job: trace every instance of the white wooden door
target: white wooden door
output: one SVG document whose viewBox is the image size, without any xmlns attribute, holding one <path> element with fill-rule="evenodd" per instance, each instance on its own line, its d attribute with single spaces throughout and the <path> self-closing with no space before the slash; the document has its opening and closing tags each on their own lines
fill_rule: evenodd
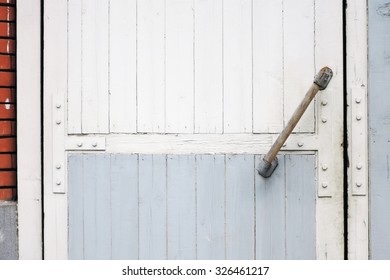
<svg viewBox="0 0 390 280">
<path fill-rule="evenodd" d="M 344 255 L 343 224 L 343 67 L 342 2 L 337 0 L 262 1 L 242 0 L 51 0 L 45 2 L 44 28 L 45 198 L 45 258 L 299 258 L 342 259 Z M 334 76 L 327 89 L 316 97 L 281 151 L 279 168 L 271 179 L 260 178 L 255 169 L 261 154 L 266 153 L 311 85 L 314 76 L 324 65 L 333 68 Z M 152 233 L 157 228 L 163 228 L 166 235 L 152 235 L 142 241 L 146 229 Z M 148 220 L 144 211 L 161 216 L 158 220 Z M 117 245 L 98 247 L 109 240 Z M 124 240 L 121 234 L 127 234 L 133 238 Z M 301 253 L 299 248 L 307 248 L 307 254 Z M 156 248 L 159 238 L 165 242 Z M 212 230 L 204 225 L 217 225 Z M 125 254 L 117 248 L 127 248 Z M 187 213 L 185 217 L 173 213 Z M 154 208 L 156 200 L 160 208 Z"/>
</svg>

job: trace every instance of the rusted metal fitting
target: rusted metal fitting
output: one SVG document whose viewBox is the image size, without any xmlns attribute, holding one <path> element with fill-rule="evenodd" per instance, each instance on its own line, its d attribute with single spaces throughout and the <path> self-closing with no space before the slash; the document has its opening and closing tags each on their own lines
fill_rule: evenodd
<svg viewBox="0 0 390 280">
<path fill-rule="evenodd" d="M 314 83 L 318 86 L 320 90 L 325 90 L 333 76 L 333 74 L 332 70 L 328 67 L 323 67 L 314 78 Z"/>
</svg>

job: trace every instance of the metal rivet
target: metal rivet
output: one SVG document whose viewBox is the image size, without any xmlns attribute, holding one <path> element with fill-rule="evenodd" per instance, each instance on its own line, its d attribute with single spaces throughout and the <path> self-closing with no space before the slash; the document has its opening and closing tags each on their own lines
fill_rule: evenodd
<svg viewBox="0 0 390 280">
<path fill-rule="evenodd" d="M 326 101 L 325 99 L 321 101 L 321 104 L 324 106 L 328 105 L 327 104 L 327 99 Z"/>
<path fill-rule="evenodd" d="M 82 147 L 83 145 L 84 144 L 80 142 L 78 143 L 77 144 L 78 147 Z"/>
<path fill-rule="evenodd" d="M 300 148 L 301 147 L 304 145 L 302 142 L 298 142 L 297 144 Z"/>
<path fill-rule="evenodd" d="M 355 101 L 358 105 L 361 101 L 361 98 L 356 98 Z"/>
<path fill-rule="evenodd" d="M 56 124 L 59 125 L 61 124 L 61 120 L 56 120 Z"/>
<path fill-rule="evenodd" d="M 329 167 L 325 164 L 323 165 L 322 166 L 322 170 L 326 171 L 328 168 Z"/>
<path fill-rule="evenodd" d="M 356 118 L 356 120 L 360 121 L 362 118 L 360 115 L 357 115 Z"/>
<path fill-rule="evenodd" d="M 61 169 L 61 165 L 59 164 L 57 164 L 56 167 L 56 169 Z"/>
<path fill-rule="evenodd" d="M 61 108 L 61 104 L 56 104 L 56 108 L 58 109 Z"/>
<path fill-rule="evenodd" d="M 93 143 L 92 144 L 93 147 L 97 147 L 97 143 L 95 142 Z"/>
<path fill-rule="evenodd" d="M 357 183 L 356 184 L 357 187 L 361 187 L 362 185 L 363 184 L 359 182 Z"/>
<path fill-rule="evenodd" d="M 326 123 L 327 121 L 327 119 L 326 118 L 322 118 L 322 123 Z"/>
<path fill-rule="evenodd" d="M 327 183 L 322 183 L 322 188 L 327 188 L 328 187 Z"/>
<path fill-rule="evenodd" d="M 56 181 L 56 185 L 61 185 L 61 181 L 57 180 L 59 181 Z"/>
<path fill-rule="evenodd" d="M 357 164 L 356 167 L 359 171 L 360 170 L 362 169 L 362 165 L 361 164 Z"/>
</svg>

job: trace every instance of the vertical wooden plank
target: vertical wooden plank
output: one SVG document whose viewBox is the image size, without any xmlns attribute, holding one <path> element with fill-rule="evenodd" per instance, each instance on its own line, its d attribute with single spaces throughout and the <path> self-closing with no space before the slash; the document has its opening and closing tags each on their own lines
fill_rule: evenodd
<svg viewBox="0 0 390 280">
<path fill-rule="evenodd" d="M 168 210 L 167 219 L 168 259 L 196 259 L 196 222 L 195 175 L 195 156 L 189 155 L 176 155 L 167 157 L 167 196 Z"/>
<path fill-rule="evenodd" d="M 96 218 L 97 220 L 96 211 L 96 193 L 95 188 L 97 183 L 96 164 L 96 155 L 92 154 L 85 154 L 83 157 L 83 166 L 84 166 L 82 179 L 83 177 L 82 185 L 84 186 L 83 205 L 83 213 L 84 229 L 83 233 L 84 245 L 84 259 L 96 259 L 97 255 L 97 229 Z"/>
<path fill-rule="evenodd" d="M 194 130 L 194 84 L 193 38 L 194 34 L 193 7 L 193 0 L 171 0 L 166 2 L 166 132 L 171 133 L 192 133 Z"/>
<path fill-rule="evenodd" d="M 111 217 L 112 223 L 111 227 L 112 233 L 112 259 L 138 259 L 138 173 L 138 155 L 111 155 Z"/>
<path fill-rule="evenodd" d="M 226 240 L 226 259 L 254 259 L 255 245 L 254 237 L 255 233 L 254 216 L 255 207 L 254 202 L 254 155 L 227 155 L 226 158 Z"/>
<path fill-rule="evenodd" d="M 286 155 L 286 259 L 316 259 L 316 206 L 315 159 L 315 155 Z"/>
<path fill-rule="evenodd" d="M 81 133 L 82 131 L 81 124 L 82 108 L 82 41 L 82 1 L 78 0 L 69 0 L 68 3 L 68 72 L 68 87 L 67 104 L 68 112 L 67 116 L 68 124 L 68 134 L 74 134 Z"/>
<path fill-rule="evenodd" d="M 262 0 L 258 1 L 253 1 L 253 133 L 271 133 L 280 132 L 283 128 L 283 31 L 283 0 L 270 1 L 268 0 Z"/>
<path fill-rule="evenodd" d="M 97 242 L 96 249 L 96 259 L 111 259 L 111 205 L 110 182 L 110 154 L 97 154 L 96 157 L 96 184 L 95 188 L 96 196 L 96 242 Z"/>
<path fill-rule="evenodd" d="M 225 160 L 223 155 L 196 155 L 196 181 L 197 237 L 197 259 L 225 259 L 225 231 L 224 227 L 225 221 L 224 214 L 225 216 L 225 185 L 224 181 L 225 165 Z"/>
<path fill-rule="evenodd" d="M 83 177 L 84 173 L 83 164 L 83 156 L 79 154 L 71 154 L 68 158 L 68 195 L 69 231 L 69 250 L 69 254 L 68 252 L 69 259 L 78 260 L 84 259 L 84 223 L 83 206 L 84 194 Z"/>
<path fill-rule="evenodd" d="M 389 56 L 390 48 L 388 43 L 390 34 L 389 7 L 388 1 L 378 0 L 368 2 L 369 15 L 368 33 L 369 71 L 369 111 L 370 115 L 369 122 L 369 152 L 370 202 L 370 259 L 390 259 L 390 221 L 387 216 L 390 210 L 390 161 L 389 142 L 390 134 L 389 125 L 390 115 L 389 111 L 390 99 L 387 93 L 390 86 L 389 74 L 390 74 Z"/>
<path fill-rule="evenodd" d="M 256 210 L 256 259 L 285 259 L 286 255 L 285 241 L 286 233 L 285 197 L 286 197 L 285 185 L 286 181 L 285 174 L 285 156 L 278 156 L 279 165 L 270 178 L 264 178 L 257 174 L 255 176 Z M 255 166 L 257 167 L 264 156 L 255 156 Z"/>
<path fill-rule="evenodd" d="M 165 1 L 159 0 L 145 0 L 137 2 L 137 111 L 138 109 L 137 122 L 138 132 L 165 132 Z"/>
<path fill-rule="evenodd" d="M 252 0 L 225 0 L 223 3 L 223 51 L 224 75 L 224 132 L 229 133 L 248 133 L 252 132 Z"/>
<path fill-rule="evenodd" d="M 110 39 L 109 46 L 109 69 L 110 115 L 110 132 L 123 133 L 131 133 L 136 132 L 136 9 L 137 1 L 119 0 L 110 0 L 109 9 L 109 34 Z"/>
<path fill-rule="evenodd" d="M 223 79 L 222 46 L 223 44 L 222 39 L 222 0 L 195 0 L 194 5 L 195 12 L 194 35 L 195 40 L 194 45 L 195 87 L 195 133 L 222 133 L 222 121 Z"/>
<path fill-rule="evenodd" d="M 166 223 L 166 156 L 162 155 L 140 155 L 139 162 L 139 259 L 166 259 L 167 246 L 166 245 L 166 231 L 167 233 Z"/>
<path fill-rule="evenodd" d="M 82 0 L 82 7 L 83 12 L 82 17 L 82 133 L 108 133 L 109 128 L 108 103 L 109 105 L 108 82 L 109 79 L 108 74 L 108 35 L 109 31 L 108 26 L 108 0 Z"/>
<path fill-rule="evenodd" d="M 315 42 L 314 37 L 314 0 L 302 0 L 300 1 L 284 1 L 283 4 L 284 48 L 284 118 L 286 124 L 301 101 L 312 82 L 315 74 L 314 55 Z M 311 104 L 300 121 L 297 125 L 294 131 L 299 132 L 314 132 L 314 105 Z"/>
</svg>

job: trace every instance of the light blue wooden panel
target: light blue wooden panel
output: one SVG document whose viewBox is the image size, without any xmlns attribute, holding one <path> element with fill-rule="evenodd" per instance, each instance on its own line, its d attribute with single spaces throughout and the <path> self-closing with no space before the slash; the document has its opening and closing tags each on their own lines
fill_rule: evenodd
<svg viewBox="0 0 390 280">
<path fill-rule="evenodd" d="M 223 155 L 196 155 L 196 180 L 197 222 L 197 259 L 225 259 L 225 230 L 224 226 L 225 222 L 225 158 Z"/>
<path fill-rule="evenodd" d="M 17 223 L 17 207 L 16 203 L 0 202 L 0 260 L 14 260 L 18 259 L 18 246 Z"/>
<path fill-rule="evenodd" d="M 82 156 L 78 155 L 74 155 L 70 154 L 68 159 L 69 185 L 69 215 L 69 258 L 76 260 L 84 259 L 84 221 L 83 200 L 84 196 L 83 171 L 83 160 Z"/>
<path fill-rule="evenodd" d="M 368 0 L 369 12 L 369 48 L 369 92 L 368 96 L 369 100 L 369 156 L 370 164 L 369 168 L 370 190 L 370 254 L 372 259 L 390 259 L 390 170 L 390 97 L 390 59 L 390 5 L 388 1 L 382 0 Z"/>
<path fill-rule="evenodd" d="M 167 156 L 167 200 L 168 244 L 168 259 L 196 259 L 196 214 L 195 209 L 196 205 L 195 196 L 195 156 L 191 155 L 181 155 L 177 156 Z"/>
<path fill-rule="evenodd" d="M 112 224 L 112 259 L 138 259 L 138 155 L 111 155 L 111 206 L 112 210 L 111 214 Z"/>
<path fill-rule="evenodd" d="M 286 177 L 286 259 L 316 259 L 316 241 L 315 237 L 316 227 L 315 221 L 316 213 L 316 198 L 315 163 L 315 156 L 307 155 L 286 155 L 285 158 L 286 171 L 285 169 Z"/>
<path fill-rule="evenodd" d="M 286 214 L 285 203 L 286 199 L 285 182 L 286 184 L 285 173 L 285 156 L 278 156 L 279 165 L 270 178 L 264 178 L 256 174 L 255 178 L 256 184 L 256 259 L 285 259 L 286 253 L 285 244 L 286 228 L 285 230 Z M 256 156 L 256 166 L 258 166 L 262 156 Z"/>
<path fill-rule="evenodd" d="M 254 239 L 255 234 L 254 215 L 255 210 L 254 199 L 254 172 L 255 168 L 253 155 L 227 155 L 226 158 L 226 259 L 253 259 L 255 250 L 254 247 L 255 242 Z"/>
<path fill-rule="evenodd" d="M 166 156 L 162 155 L 140 155 L 139 162 L 139 259 L 167 259 L 167 251 L 166 240 L 167 236 L 166 215 Z"/>
</svg>

